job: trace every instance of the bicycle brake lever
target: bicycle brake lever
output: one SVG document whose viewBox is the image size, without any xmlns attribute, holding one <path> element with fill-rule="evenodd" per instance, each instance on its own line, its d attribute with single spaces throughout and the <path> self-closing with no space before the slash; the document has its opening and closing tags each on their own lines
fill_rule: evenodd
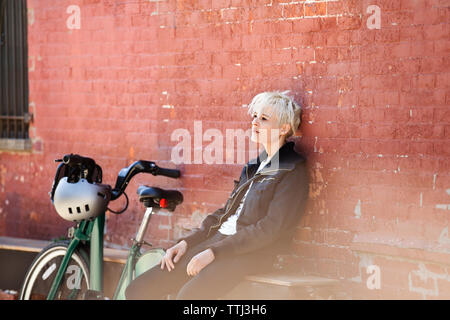
<svg viewBox="0 0 450 320">
<path fill-rule="evenodd" d="M 143 244 L 147 245 L 151 247 L 154 246 L 152 244 L 144 240 L 143 243 Z"/>
<path fill-rule="evenodd" d="M 138 241 L 134 238 L 129 239 L 133 242 L 140 243 L 138 244 L 142 245 L 144 244 L 150 246 L 150 247 L 154 246 L 152 244 L 144 240 L 140 241 L 142 242 L 136 242 Z"/>
</svg>

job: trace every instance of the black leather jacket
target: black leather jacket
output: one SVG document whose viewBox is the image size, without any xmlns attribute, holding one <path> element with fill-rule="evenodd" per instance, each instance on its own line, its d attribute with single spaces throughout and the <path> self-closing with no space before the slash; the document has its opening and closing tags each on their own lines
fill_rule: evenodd
<svg viewBox="0 0 450 320">
<path fill-rule="evenodd" d="M 257 158 L 250 161 L 243 168 L 239 181 L 235 181 L 235 188 L 228 199 L 224 208 L 220 208 L 205 218 L 200 227 L 193 229 L 191 234 L 178 240 L 185 240 L 190 248 L 214 235 L 231 214 L 235 212 L 242 198 L 251 182 L 253 183 L 247 195 L 236 226 L 238 232 L 210 245 L 216 257 L 229 254 L 241 254 L 262 249 L 267 253 L 275 254 L 285 252 L 291 243 L 294 233 L 305 207 L 309 190 L 309 179 L 306 164 L 306 158 L 294 151 L 294 142 L 286 142 L 278 151 L 267 165 L 259 172 L 255 174 L 261 162 L 268 157 L 264 150 Z"/>
</svg>

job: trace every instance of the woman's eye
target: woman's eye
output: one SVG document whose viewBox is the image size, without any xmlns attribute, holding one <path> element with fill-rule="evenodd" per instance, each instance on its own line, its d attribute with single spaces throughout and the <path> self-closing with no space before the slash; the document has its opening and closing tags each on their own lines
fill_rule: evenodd
<svg viewBox="0 0 450 320">
<path fill-rule="evenodd" d="M 258 117 L 257 114 L 253 114 L 252 117 L 253 118 L 257 118 Z M 267 118 L 263 116 L 262 115 L 261 120 L 267 120 Z"/>
</svg>

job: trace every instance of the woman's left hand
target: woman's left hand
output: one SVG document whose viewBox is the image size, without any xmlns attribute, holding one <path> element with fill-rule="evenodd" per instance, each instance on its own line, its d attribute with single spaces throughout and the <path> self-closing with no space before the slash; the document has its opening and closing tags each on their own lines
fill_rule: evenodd
<svg viewBox="0 0 450 320">
<path fill-rule="evenodd" d="M 187 274 L 191 276 L 195 276 L 196 275 L 205 267 L 212 262 L 215 258 L 214 254 L 212 250 L 213 249 L 208 248 L 194 256 L 190 261 L 187 266 Z"/>
</svg>

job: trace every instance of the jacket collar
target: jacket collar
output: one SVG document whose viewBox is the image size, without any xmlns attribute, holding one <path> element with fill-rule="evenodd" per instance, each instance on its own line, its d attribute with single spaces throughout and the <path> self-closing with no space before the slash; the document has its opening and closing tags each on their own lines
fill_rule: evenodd
<svg viewBox="0 0 450 320">
<path fill-rule="evenodd" d="M 300 154 L 295 151 L 295 143 L 291 141 L 287 142 L 277 151 L 269 162 L 260 172 L 261 175 L 267 175 L 274 174 L 281 170 L 293 170 L 298 162 L 302 162 L 306 160 L 304 156 Z M 253 176 L 259 166 L 261 162 L 267 159 L 267 153 L 264 149 L 264 151 L 260 153 L 258 157 L 248 162 L 248 171 L 251 176 Z"/>
</svg>

